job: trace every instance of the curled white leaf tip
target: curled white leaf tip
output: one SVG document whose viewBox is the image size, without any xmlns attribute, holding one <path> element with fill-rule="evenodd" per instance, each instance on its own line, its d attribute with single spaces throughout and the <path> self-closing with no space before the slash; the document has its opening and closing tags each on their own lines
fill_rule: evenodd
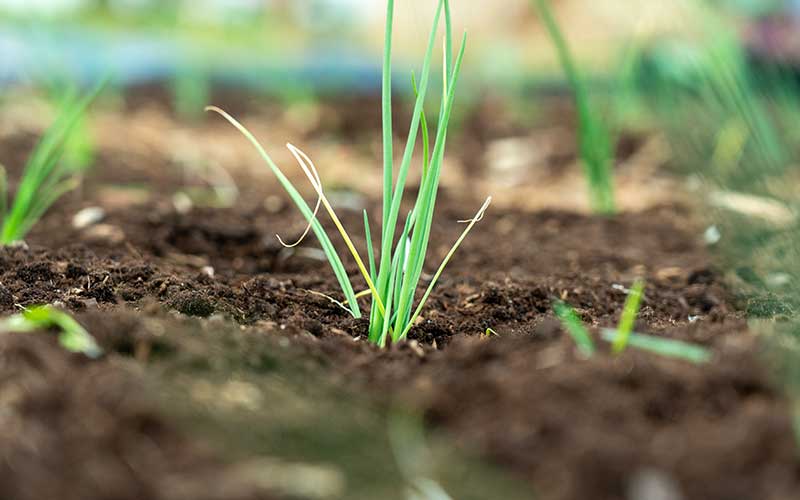
<svg viewBox="0 0 800 500">
<path fill-rule="evenodd" d="M 226 118 L 232 118 L 231 115 L 221 108 L 217 106 L 211 105 L 207 105 L 209 106 L 205 106 L 204 111 L 207 112 L 214 112 L 219 114 Z"/>
<path fill-rule="evenodd" d="M 292 248 L 298 246 L 306 237 L 312 228 L 313 223 L 317 216 L 322 203 L 323 194 L 321 184 L 321 180 L 313 163 L 308 156 L 299 149 L 290 143 L 287 143 L 286 146 L 298 162 L 317 193 L 318 196 L 312 217 L 299 239 L 294 243 L 288 244 L 276 233 L 276 237 L 281 245 L 287 248 Z"/>
<path fill-rule="evenodd" d="M 459 223 L 476 223 L 481 221 L 484 217 L 486 212 L 490 205 L 493 197 L 489 196 L 474 217 L 470 219 L 456 221 Z"/>
<path fill-rule="evenodd" d="M 321 180 L 318 174 L 318 172 L 312 160 L 300 149 L 288 142 L 286 146 L 298 162 L 301 168 L 312 185 L 320 196 L 323 197 Z"/>
</svg>

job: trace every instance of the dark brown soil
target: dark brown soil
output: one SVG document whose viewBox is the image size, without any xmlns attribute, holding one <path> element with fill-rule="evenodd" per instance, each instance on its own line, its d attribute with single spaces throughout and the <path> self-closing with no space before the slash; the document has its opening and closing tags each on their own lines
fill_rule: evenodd
<svg viewBox="0 0 800 500">
<path fill-rule="evenodd" d="M 97 499 L 203 499 L 214 500 L 274 498 L 251 477 L 246 477 L 244 468 L 225 465 L 207 449 L 190 441 L 172 422 L 168 422 L 146 394 L 138 368 L 117 358 L 94 362 L 64 352 L 59 346 L 41 336 L 11 336 L 0 338 L 0 399 L 3 407 L 0 436 L 0 497 L 19 500 L 64 499 L 74 500 Z"/>
<path fill-rule="evenodd" d="M 189 498 L 264 498 L 280 490 L 245 473 L 253 470 L 230 458 L 206 446 L 205 440 L 182 428 L 152 383 L 171 387 L 188 365 L 199 376 L 222 362 L 230 374 L 244 372 L 266 391 L 272 379 L 259 376 L 287 356 L 341 390 L 358 394 L 384 409 L 398 404 L 422 415 L 431 429 L 526 481 L 542 499 L 636 499 L 673 489 L 689 500 L 793 499 L 800 486 L 800 471 L 788 404 L 759 360 L 759 346 L 702 245 L 697 223 L 686 208 L 672 205 L 605 218 L 556 211 L 531 213 L 493 208 L 464 244 L 436 289 L 410 343 L 381 352 L 364 341 L 366 326 L 314 291 L 337 297 L 338 289 L 327 264 L 316 256 L 312 238 L 291 252 L 276 243 L 275 233 L 289 237 L 302 231 L 303 223 L 289 206 L 264 205 L 262 192 L 245 192 L 234 209 L 195 208 L 180 214 L 163 194 L 143 204 L 110 208 L 103 223 L 78 231 L 69 224 L 78 208 L 97 204 L 96 189 L 90 182 L 81 196 L 63 199 L 31 234 L 27 247 L 0 249 L 0 312 L 11 313 L 21 306 L 53 302 L 74 311 L 110 352 L 98 362 L 60 352 L 49 337 L 9 336 L 0 343 L 0 454 L 0 498 L 26 499 Z M 580 358 L 550 311 L 556 298 L 570 303 L 593 327 L 616 324 L 629 286 L 639 276 L 648 282 L 636 330 L 701 343 L 714 351 L 714 360 L 703 367 L 633 351 L 616 358 L 605 351 L 590 360 Z M 463 228 L 454 222 L 473 213 L 479 201 L 444 192 L 433 232 L 431 266 L 440 259 Z M 171 319 L 161 308 L 208 319 L 197 323 L 237 334 L 169 337 Z M 348 227 L 361 228 L 361 211 L 350 202 L 340 213 Z M 276 347 L 288 339 L 292 355 Z M 190 363 L 184 355 L 199 341 Z M 499 335 L 486 338 L 487 327 Z"/>
</svg>

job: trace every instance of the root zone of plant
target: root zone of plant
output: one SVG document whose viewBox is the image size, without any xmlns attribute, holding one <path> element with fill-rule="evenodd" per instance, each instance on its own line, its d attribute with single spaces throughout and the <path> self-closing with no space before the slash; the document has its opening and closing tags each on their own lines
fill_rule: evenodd
<svg viewBox="0 0 800 500">
<path fill-rule="evenodd" d="M 274 202 L 273 192 L 245 191 L 235 207 L 176 209 L 170 195 L 158 194 L 143 202 L 107 204 L 105 220 L 85 229 L 72 229 L 71 218 L 82 207 L 104 204 L 106 188 L 89 182 L 83 196 L 64 199 L 35 229 L 26 248 L 0 249 L 0 311 L 11 314 L 20 305 L 55 303 L 73 311 L 110 353 L 96 362 L 61 352 L 49 337 L 7 336 L 0 349 L 0 424 L 0 498 L 64 498 L 178 498 L 211 499 L 304 497 L 276 479 L 288 474 L 286 466 L 254 458 L 272 454 L 303 461 L 296 447 L 287 453 L 275 431 L 299 420 L 309 427 L 291 430 L 318 444 L 334 441 L 320 426 L 312 404 L 319 385 L 354 396 L 353 403 L 381 415 L 398 406 L 422 416 L 428 430 L 529 485 L 542 499 L 629 498 L 636 491 L 679 491 L 684 499 L 790 499 L 800 487 L 800 475 L 788 404 L 760 360 L 760 348 L 704 248 L 699 227 L 688 210 L 672 203 L 613 217 L 595 217 L 562 211 L 491 210 L 456 255 L 407 343 L 382 352 L 365 342 L 367 320 L 356 320 L 320 293 L 338 297 L 336 282 L 310 238 L 296 250 L 279 246 L 275 233 L 290 241 L 304 226 L 291 206 Z M 552 314 L 555 299 L 567 300 L 590 326 L 616 325 L 628 288 L 638 276 L 648 282 L 636 330 L 702 344 L 713 350 L 714 360 L 704 367 L 634 351 L 615 358 L 604 349 L 593 359 L 582 359 Z M 455 221 L 470 216 L 478 200 L 445 190 L 437 206 L 430 263 L 438 262 L 462 229 Z M 336 482 L 336 457 L 347 457 L 362 444 L 347 440 L 314 472 L 341 498 L 370 498 Z M 340 214 L 349 228 L 361 228 L 361 207 L 377 217 L 379 202 L 350 195 Z M 282 389 L 299 372 L 313 381 L 289 397 Z M 340 407 L 321 395 L 320 413 L 359 411 Z M 368 413 L 351 419 L 381 428 Z M 195 415 L 188 418 L 175 401 L 183 401 Z M 392 461 L 389 448 L 374 461 Z M 163 169 L 154 166 L 149 171 L 155 180 Z M 162 172 L 167 186 L 176 181 Z"/>
</svg>

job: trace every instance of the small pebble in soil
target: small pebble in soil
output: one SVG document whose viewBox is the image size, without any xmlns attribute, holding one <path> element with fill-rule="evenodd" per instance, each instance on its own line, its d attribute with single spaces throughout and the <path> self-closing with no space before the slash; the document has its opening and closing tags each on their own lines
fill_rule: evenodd
<svg viewBox="0 0 800 500">
<path fill-rule="evenodd" d="M 194 291 L 184 291 L 177 294 L 170 300 L 170 304 L 173 308 L 182 313 L 189 316 L 207 317 L 214 313 L 215 309 L 214 305 L 210 299 L 202 293 Z"/>
<path fill-rule="evenodd" d="M 275 214 L 280 212 L 284 207 L 285 204 L 283 199 L 281 197 L 273 195 L 265 197 L 264 203 L 264 207 L 267 212 L 271 214 Z"/>
<path fill-rule="evenodd" d="M 683 500 L 684 498 L 677 483 L 668 475 L 663 471 L 653 468 L 643 468 L 631 474 L 629 481 L 627 498 L 631 500 Z"/>
<path fill-rule="evenodd" d="M 176 212 L 182 215 L 188 214 L 193 208 L 193 203 L 190 197 L 186 193 L 182 192 L 177 192 L 173 197 L 172 202 Z"/>
<path fill-rule="evenodd" d="M 117 226 L 106 224 L 96 224 L 86 229 L 83 233 L 85 239 L 93 242 L 111 244 L 121 244 L 125 239 L 125 232 Z"/>
<path fill-rule="evenodd" d="M 73 228 L 81 230 L 101 222 L 105 217 L 105 211 L 100 207 L 93 206 L 82 209 L 73 216 L 72 223 Z"/>
<path fill-rule="evenodd" d="M 721 234 L 719 230 L 716 225 L 711 225 L 705 230 L 704 235 L 704 239 L 707 245 L 714 245 L 721 240 Z"/>
</svg>

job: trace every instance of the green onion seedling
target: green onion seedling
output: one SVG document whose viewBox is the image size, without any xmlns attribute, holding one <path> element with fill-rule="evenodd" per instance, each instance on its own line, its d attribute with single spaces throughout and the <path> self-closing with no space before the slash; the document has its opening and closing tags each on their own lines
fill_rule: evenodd
<svg viewBox="0 0 800 500">
<path fill-rule="evenodd" d="M 636 333 L 631 332 L 628 337 L 626 345 L 667 357 L 680 359 L 697 364 L 707 363 L 712 357 L 711 351 L 700 346 L 677 340 Z M 613 343 L 617 342 L 620 337 L 620 332 L 613 329 L 603 329 L 601 332 L 602 338 L 606 341 Z"/>
<path fill-rule="evenodd" d="M 592 206 L 596 213 L 611 214 L 616 211 L 614 193 L 613 166 L 613 151 L 611 134 L 600 115 L 592 107 L 589 97 L 588 86 L 576 64 L 567 42 L 552 12 L 548 0 L 536 0 L 536 4 L 542 20 L 555 47 L 563 69 L 573 91 L 579 122 L 578 134 L 579 148 L 585 175 L 589 185 Z"/>
<path fill-rule="evenodd" d="M 637 281 L 634 285 L 626 302 L 618 329 L 601 329 L 601 335 L 602 339 L 612 344 L 612 350 L 616 353 L 622 352 L 628 346 L 651 352 L 662 356 L 685 360 L 697 364 L 707 363 L 712 356 L 709 350 L 700 346 L 681 341 L 637 333 L 631 331 L 636 316 L 638 312 L 644 286 L 643 281 Z M 562 301 L 557 301 L 554 305 L 554 309 L 563 326 L 573 338 L 582 353 L 588 357 L 594 353 L 594 347 L 589 333 L 574 310 Z"/>
<path fill-rule="evenodd" d="M 582 354 L 587 357 L 591 357 L 595 352 L 595 347 L 590 334 L 572 307 L 561 301 L 557 301 L 554 305 L 554 309 L 556 314 L 563 326 L 571 336 Z"/>
<path fill-rule="evenodd" d="M 630 291 L 626 300 L 617 330 L 618 334 L 616 339 L 612 345 L 612 351 L 616 354 L 622 353 L 627 347 L 630 335 L 633 329 L 634 323 L 639 311 L 641 301 L 644 287 L 644 282 L 641 280 L 637 280 Z"/>
<path fill-rule="evenodd" d="M 199 65 L 188 65 L 179 69 L 172 79 L 171 86 L 171 90 L 175 109 L 179 116 L 192 120 L 198 119 L 208 101 L 211 94 L 209 78 L 205 71 Z"/>
<path fill-rule="evenodd" d="M 89 165 L 85 162 L 73 163 L 62 161 L 65 150 L 77 126 L 83 122 L 87 109 L 106 84 L 107 78 L 83 97 L 74 97 L 63 100 L 58 117 L 44 135 L 33 151 L 24 168 L 21 180 L 13 200 L 9 205 L 8 183 L 5 170 L 0 166 L 0 220 L 2 224 L 0 231 L 0 244 L 8 245 L 23 239 L 37 221 L 41 218 L 48 208 L 64 194 L 78 186 L 78 175 Z"/>
<path fill-rule="evenodd" d="M 25 309 L 20 313 L 0 320 L 0 333 L 26 333 L 41 330 L 55 328 L 60 331 L 58 339 L 62 347 L 71 352 L 81 353 L 91 357 L 99 357 L 103 352 L 92 336 L 73 318 L 66 313 L 49 306 L 38 306 Z"/>
<path fill-rule="evenodd" d="M 454 59 L 451 13 L 449 0 L 439 0 L 418 81 L 414 74 L 411 83 L 415 96 L 415 103 L 408 135 L 399 168 L 394 165 L 392 121 L 392 37 L 395 0 L 387 0 L 383 68 L 382 108 L 383 134 L 383 191 L 380 244 L 373 245 L 369 216 L 364 213 L 364 231 L 367 242 L 367 258 L 365 262 L 328 199 L 318 172 L 311 158 L 299 148 L 291 144 L 287 146 L 314 190 L 317 198 L 317 208 L 313 211 L 297 189 L 249 131 L 233 117 L 219 108 L 211 106 L 206 109 L 218 113 L 240 131 L 254 146 L 305 218 L 311 231 L 317 237 L 340 285 L 345 300 L 341 302 L 355 318 L 362 316 L 357 300 L 364 292 L 356 293 L 337 251 L 316 217 L 321 205 L 330 217 L 355 262 L 372 299 L 369 326 L 369 341 L 382 346 L 406 339 L 448 263 L 474 225 L 482 219 L 491 202 L 489 197 L 472 219 L 461 221 L 466 227 L 444 258 L 415 307 L 416 292 L 420 287 L 429 246 L 432 223 L 440 180 L 449 125 L 455 101 L 455 93 L 465 52 L 466 34 Z M 432 135 L 423 109 L 431 76 L 433 51 L 442 17 L 445 31 L 444 40 L 442 100 L 436 127 Z M 420 130 L 422 135 L 423 163 L 419 189 L 413 208 L 401 219 L 401 205 Z M 396 237 L 396 230 L 401 227 L 402 231 Z"/>
</svg>

